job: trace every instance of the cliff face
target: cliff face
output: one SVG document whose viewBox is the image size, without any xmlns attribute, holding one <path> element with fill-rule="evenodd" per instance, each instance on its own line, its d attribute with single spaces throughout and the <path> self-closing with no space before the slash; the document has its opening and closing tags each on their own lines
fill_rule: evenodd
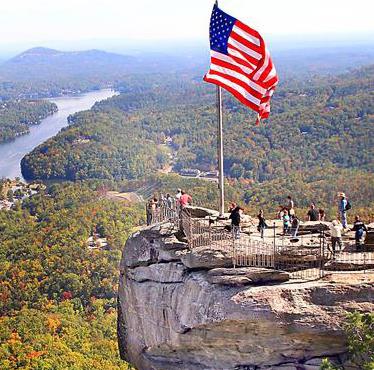
<svg viewBox="0 0 374 370">
<path fill-rule="evenodd" d="M 347 312 L 354 310 L 372 311 L 374 307 L 373 298 L 374 287 L 373 282 L 361 275 L 352 275 L 348 284 L 344 275 L 338 275 L 318 281 L 304 283 L 289 281 L 287 273 L 263 269 L 248 268 L 232 269 L 230 258 L 222 252 L 200 249 L 190 253 L 186 243 L 179 241 L 174 234 L 172 225 L 164 224 L 145 229 L 133 235 L 127 242 L 123 252 L 120 275 L 118 333 L 121 357 L 132 363 L 140 370 L 208 369 L 221 370 L 263 369 L 267 368 L 288 369 L 318 369 L 322 357 L 329 357 L 338 362 L 344 362 L 346 349 L 341 324 Z"/>
</svg>

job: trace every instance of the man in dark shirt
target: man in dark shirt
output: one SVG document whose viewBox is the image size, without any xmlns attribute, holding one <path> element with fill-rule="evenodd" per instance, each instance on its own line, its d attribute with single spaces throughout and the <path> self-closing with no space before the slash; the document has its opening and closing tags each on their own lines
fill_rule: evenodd
<svg viewBox="0 0 374 370">
<path fill-rule="evenodd" d="M 355 231 L 355 235 L 356 247 L 358 251 L 361 249 L 361 242 L 363 238 L 364 232 L 367 232 L 367 228 L 363 221 L 361 221 L 360 216 L 356 215 L 354 224 L 353 225 L 353 229 L 351 230 Z"/>
<path fill-rule="evenodd" d="M 309 222 L 310 221 L 318 221 L 319 218 L 319 214 L 315 207 L 315 205 L 313 202 L 310 206 L 310 208 L 307 214 Z"/>
</svg>

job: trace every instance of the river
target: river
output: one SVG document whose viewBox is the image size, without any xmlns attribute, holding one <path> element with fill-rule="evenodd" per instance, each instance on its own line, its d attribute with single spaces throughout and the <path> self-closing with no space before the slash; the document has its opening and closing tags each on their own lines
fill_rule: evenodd
<svg viewBox="0 0 374 370">
<path fill-rule="evenodd" d="M 56 103 L 58 107 L 58 112 L 46 118 L 38 125 L 30 126 L 30 133 L 19 137 L 10 142 L 0 144 L 0 178 L 13 178 L 18 177 L 22 178 L 20 163 L 22 158 L 36 147 L 51 137 L 55 135 L 64 127 L 68 126 L 67 117 L 77 112 L 89 109 L 97 102 L 115 95 L 115 91 L 109 89 L 105 89 L 80 95 L 54 98 L 48 99 L 52 102 Z"/>
</svg>

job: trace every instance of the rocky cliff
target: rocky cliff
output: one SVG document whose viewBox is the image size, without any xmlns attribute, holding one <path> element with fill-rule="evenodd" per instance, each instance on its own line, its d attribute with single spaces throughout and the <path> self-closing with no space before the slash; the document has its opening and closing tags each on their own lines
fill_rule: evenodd
<svg viewBox="0 0 374 370">
<path fill-rule="evenodd" d="M 118 334 L 121 357 L 136 366 L 138 370 L 177 370 L 211 369 L 217 370 L 272 369 L 318 369 L 322 358 L 329 357 L 340 364 L 346 360 L 346 347 L 341 325 L 347 312 L 355 310 L 370 311 L 374 310 L 374 279 L 362 274 L 342 275 L 336 274 L 314 282 L 297 282 L 290 280 L 287 273 L 271 270 L 251 268 L 232 268 L 230 258 L 223 252 L 204 249 L 189 251 L 186 243 L 178 239 L 172 224 L 161 224 L 141 230 L 128 239 L 123 252 L 120 270 Z"/>
</svg>

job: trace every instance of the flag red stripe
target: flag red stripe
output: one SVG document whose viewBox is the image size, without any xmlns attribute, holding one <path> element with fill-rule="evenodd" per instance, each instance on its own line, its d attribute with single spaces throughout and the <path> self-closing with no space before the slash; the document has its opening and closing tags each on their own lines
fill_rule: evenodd
<svg viewBox="0 0 374 370">
<path fill-rule="evenodd" d="M 246 40 L 241 36 L 234 31 L 230 34 L 230 37 L 247 47 L 256 52 L 262 55 L 263 50 L 262 49 L 262 48 L 256 45 L 251 42 Z"/>
<path fill-rule="evenodd" d="M 255 30 L 241 22 L 242 21 L 236 20 L 235 25 L 240 28 L 254 37 L 258 38 L 260 41 L 262 47 L 264 44 L 263 40 L 259 33 Z"/>
<path fill-rule="evenodd" d="M 231 44 L 230 45 L 230 41 L 228 44 L 228 48 L 231 48 L 237 51 L 243 55 L 243 57 L 251 63 L 257 66 L 259 62 L 258 60 L 244 52 L 245 51 L 241 50 L 235 46 Z"/>
<path fill-rule="evenodd" d="M 230 69 L 242 75 L 244 80 L 248 80 L 248 85 L 250 86 L 257 91 L 262 95 L 264 95 L 266 91 L 261 85 L 253 81 L 251 81 L 247 75 L 243 73 L 243 71 L 238 67 L 229 63 L 216 58 L 212 58 L 211 60 L 211 64 L 219 66 L 225 68 Z M 258 86 L 257 90 L 256 86 Z"/>
<path fill-rule="evenodd" d="M 241 86 L 250 94 L 256 98 L 261 100 L 263 98 L 263 94 L 260 93 L 252 88 L 247 84 L 241 80 L 230 75 L 211 69 L 209 72 L 209 74 L 216 75 L 223 77 L 228 80 Z"/>
<path fill-rule="evenodd" d="M 253 110 L 257 112 L 259 112 L 259 107 L 247 99 L 242 96 L 238 91 L 227 85 L 219 81 L 205 77 L 204 76 L 204 80 L 207 82 L 215 84 L 220 86 L 228 91 L 238 99 L 239 101 Z"/>
</svg>

